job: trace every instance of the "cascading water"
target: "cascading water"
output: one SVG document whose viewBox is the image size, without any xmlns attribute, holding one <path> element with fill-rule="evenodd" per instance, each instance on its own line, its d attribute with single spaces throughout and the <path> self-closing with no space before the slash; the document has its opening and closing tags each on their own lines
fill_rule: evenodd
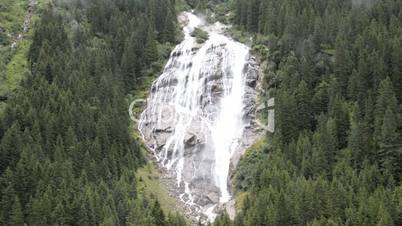
<svg viewBox="0 0 402 226">
<path fill-rule="evenodd" d="M 250 131 L 255 105 L 255 85 L 257 78 L 257 71 L 255 62 L 249 54 L 249 47 L 234 41 L 223 34 L 224 26 L 219 23 L 208 25 L 200 18 L 189 12 L 184 12 L 180 17 L 185 24 L 183 31 L 185 36 L 183 41 L 174 50 L 162 74 L 152 85 L 147 107 L 141 116 L 139 127 L 145 142 L 154 153 L 156 159 L 165 170 L 176 178 L 179 197 L 191 211 L 199 216 L 207 215 L 211 221 L 214 217 L 216 207 L 228 202 L 231 198 L 228 186 L 229 174 L 231 164 L 235 164 L 244 149 L 251 141 L 245 137 Z M 198 44 L 191 34 L 196 27 L 200 28 L 209 33 L 209 38 L 204 44 Z"/>
</svg>

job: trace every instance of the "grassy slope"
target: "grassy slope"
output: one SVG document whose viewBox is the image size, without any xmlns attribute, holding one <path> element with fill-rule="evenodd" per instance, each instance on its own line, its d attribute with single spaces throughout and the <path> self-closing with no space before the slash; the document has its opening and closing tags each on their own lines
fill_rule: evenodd
<svg viewBox="0 0 402 226">
<path fill-rule="evenodd" d="M 0 78 L 0 95 L 6 94 L 11 90 L 15 88 L 15 84 L 17 79 L 19 81 L 20 74 L 24 73 L 19 73 L 15 77 L 13 73 L 21 72 L 23 67 L 24 68 L 26 64 L 26 60 L 23 53 L 23 49 L 29 48 L 29 43 L 22 43 L 16 50 L 12 50 L 9 46 L 4 46 L 0 47 L 2 51 L 0 52 L 4 55 L 0 57 L 3 62 L 0 63 L 4 64 L 3 72 Z M 0 27 L 4 33 L 8 35 L 14 36 L 22 31 L 22 25 L 24 21 L 26 10 L 28 5 L 28 0 L 2 0 L 2 4 L 0 4 Z M 12 38 L 10 36 L 7 41 L 10 43 L 12 42 Z M 10 55 L 10 57 L 5 57 L 5 55 Z"/>
<path fill-rule="evenodd" d="M 4 49 L 5 54 L 8 50 L 11 55 L 10 59 L 5 62 L 5 72 L 0 79 L 0 95 L 6 95 L 13 92 L 18 86 L 21 81 L 25 76 L 28 71 L 27 64 L 27 54 L 32 41 L 32 38 L 34 29 L 30 29 L 28 33 L 24 34 L 24 39 L 19 42 L 15 50 L 12 50 L 8 47 L 0 47 Z M 0 27 L 4 28 L 8 32 L 14 32 L 18 33 L 21 32 L 22 26 L 24 20 L 27 7 L 27 0 L 1 0 L 10 5 L 6 8 L 13 9 L 9 11 L 0 10 Z M 32 18 L 32 22 L 31 27 L 38 21 L 40 12 L 50 0 L 38 0 L 38 4 Z M 2 19 L 7 18 L 7 21 Z"/>
<path fill-rule="evenodd" d="M 170 197 L 167 187 L 161 182 L 160 177 L 160 172 L 152 161 L 147 161 L 149 162 L 138 170 L 136 175 L 137 179 L 138 191 L 146 196 L 151 197 L 156 197 L 160 203 L 162 208 L 165 213 L 174 213 L 179 211 L 177 202 L 174 198 Z"/>
<path fill-rule="evenodd" d="M 10 61 L 6 66 L 6 72 L 2 82 L 0 85 L 0 95 L 4 95 L 8 94 L 17 88 L 20 82 L 24 78 L 24 74 L 28 71 L 27 64 L 27 53 L 32 40 L 28 39 L 24 39 L 19 43 L 17 48 Z"/>
<path fill-rule="evenodd" d="M 27 8 L 27 6 L 28 0 L 1 0 L 0 9 L 0 28 L 4 29 L 7 33 L 11 33 L 11 34 L 20 32 L 22 28 L 22 26 L 25 16 L 25 12 Z"/>
</svg>

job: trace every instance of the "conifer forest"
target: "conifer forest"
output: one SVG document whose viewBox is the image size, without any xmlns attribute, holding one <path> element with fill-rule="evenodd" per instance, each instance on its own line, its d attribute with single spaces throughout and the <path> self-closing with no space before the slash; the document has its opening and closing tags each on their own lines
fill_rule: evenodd
<svg viewBox="0 0 402 226">
<path fill-rule="evenodd" d="M 402 226 L 402 0 L 0 0 L 0 225 L 9 226 L 242 226 Z"/>
</svg>

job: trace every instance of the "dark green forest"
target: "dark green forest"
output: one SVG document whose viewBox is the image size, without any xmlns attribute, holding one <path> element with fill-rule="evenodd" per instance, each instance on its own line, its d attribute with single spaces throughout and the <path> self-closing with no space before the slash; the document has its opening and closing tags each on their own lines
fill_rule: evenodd
<svg viewBox="0 0 402 226">
<path fill-rule="evenodd" d="M 214 225 L 280 226 L 289 225 L 364 225 L 393 226 L 402 225 L 402 119 L 401 115 L 402 91 L 402 0 L 353 1 L 349 0 L 235 0 L 233 21 L 240 29 L 253 34 L 253 49 L 267 64 L 264 80 L 265 99 L 275 97 L 276 132 L 265 139 L 267 144 L 259 150 L 251 150 L 241 160 L 234 178 L 237 193 L 245 193 L 241 211 L 233 223 L 223 215 Z"/>
<path fill-rule="evenodd" d="M 126 96 L 134 92 L 146 75 L 145 71 L 159 71 L 163 60 L 168 56 L 170 45 L 176 42 L 176 14 L 174 1 L 168 0 L 149 1 L 107 0 L 96 0 L 78 1 L 54 1 L 42 15 L 40 22 L 36 26 L 35 32 L 28 56 L 30 71 L 20 88 L 8 102 L 0 121 L 0 225 L 20 226 L 25 225 L 153 225 L 185 225 L 184 218 L 164 215 L 158 202 L 152 198 L 139 195 L 136 189 L 135 171 L 145 160 L 138 143 L 133 139 L 129 127 L 130 123 L 127 112 Z"/>
<path fill-rule="evenodd" d="M 402 226 L 402 0 L 233 0 L 225 1 L 187 0 L 188 6 L 202 10 L 208 8 L 235 25 L 234 30 L 253 37 L 252 49 L 265 67 L 262 99 L 266 101 L 275 96 L 276 130 L 274 134 L 266 134 L 258 148 L 251 148 L 242 158 L 232 178 L 239 209 L 234 222 L 224 213 L 216 219 L 214 226 L 291 226 L 295 225 L 324 226 Z M 146 197 L 136 190 L 136 170 L 147 161 L 138 141 L 133 138 L 127 109 L 129 98 L 139 92 L 142 84 L 160 71 L 172 48 L 180 39 L 176 20 L 178 0 L 60 0 L 52 2 L 42 14 L 35 31 L 28 55 L 29 71 L 20 87 L 8 100 L 4 111 L 0 116 L 0 225 L 20 226 L 24 225 L 104 225 L 184 226 L 188 223 L 182 216 L 164 213 L 155 197 Z"/>
</svg>

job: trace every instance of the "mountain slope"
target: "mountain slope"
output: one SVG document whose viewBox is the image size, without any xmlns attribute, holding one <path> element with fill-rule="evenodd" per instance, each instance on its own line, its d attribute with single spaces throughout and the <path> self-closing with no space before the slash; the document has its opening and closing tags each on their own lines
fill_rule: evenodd
<svg viewBox="0 0 402 226">
<path fill-rule="evenodd" d="M 252 150 L 242 159 L 234 179 L 236 188 L 242 199 L 238 216 L 233 222 L 237 225 L 402 225 L 402 207 L 401 164 L 402 160 L 401 81 L 401 61 L 402 25 L 401 2 L 392 0 L 365 1 L 333 0 L 317 1 L 303 0 L 293 1 L 255 0 L 251 1 L 237 0 L 233 6 L 234 22 L 240 29 L 254 35 L 253 48 L 268 65 L 265 75 L 263 99 L 275 98 L 275 134 L 268 133 L 265 146 Z M 216 225 L 232 225 L 225 215 L 216 221 Z"/>
<path fill-rule="evenodd" d="M 152 197 L 148 197 L 137 191 L 136 170 L 145 162 L 138 143 L 130 136 L 126 97 L 137 89 L 148 74 L 160 69 L 159 61 L 163 60 L 160 49 L 166 48 L 164 43 L 175 42 L 175 15 L 174 6 L 171 1 L 159 1 L 158 5 L 151 1 L 55 1 L 43 13 L 35 31 L 28 55 L 29 74 L 14 97 L 10 99 L 0 121 L 0 192 L 0 225 L 98 225 L 185 225 L 184 220 L 178 216 L 165 217 L 158 202 Z M 154 14 L 172 14 L 169 23 L 148 18 Z"/>
</svg>

